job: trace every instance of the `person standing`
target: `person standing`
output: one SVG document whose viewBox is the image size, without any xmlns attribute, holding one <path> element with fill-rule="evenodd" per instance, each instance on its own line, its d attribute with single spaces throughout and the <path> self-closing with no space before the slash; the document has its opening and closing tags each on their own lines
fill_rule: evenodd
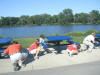
<svg viewBox="0 0 100 75">
<path fill-rule="evenodd" d="M 27 58 L 27 55 L 21 53 L 22 47 L 21 44 L 18 44 L 18 42 L 17 41 L 13 41 L 12 44 L 10 46 L 8 46 L 8 48 L 4 50 L 4 53 L 7 54 L 10 56 L 11 63 L 13 64 L 14 67 L 14 71 L 18 71 L 19 69 L 26 64 L 23 64 L 24 61 L 25 61 L 25 59 Z M 21 62 L 20 61 L 21 61 Z M 20 63 L 19 63 L 20 62 Z M 20 65 L 19 65 L 20 64 Z"/>
</svg>

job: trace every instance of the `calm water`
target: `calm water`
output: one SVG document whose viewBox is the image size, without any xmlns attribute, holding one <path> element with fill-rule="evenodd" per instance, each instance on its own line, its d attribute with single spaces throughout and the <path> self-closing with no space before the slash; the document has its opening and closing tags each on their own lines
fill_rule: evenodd
<svg viewBox="0 0 100 75">
<path fill-rule="evenodd" d="M 100 31 L 100 25 L 71 25 L 67 26 L 54 25 L 50 25 L 46 26 L 30 26 L 16 27 L 8 27 L 4 28 L 6 27 L 0 28 L 0 36 L 8 37 L 7 36 L 14 38 L 13 37 L 23 38 L 21 37 L 37 37 L 41 34 L 48 34 L 46 35 L 51 34 L 56 34 L 56 33 L 60 34 L 64 34 L 70 32 L 78 31 L 82 31 L 82 32 L 86 31 L 90 29 L 94 29 L 98 31 Z"/>
</svg>

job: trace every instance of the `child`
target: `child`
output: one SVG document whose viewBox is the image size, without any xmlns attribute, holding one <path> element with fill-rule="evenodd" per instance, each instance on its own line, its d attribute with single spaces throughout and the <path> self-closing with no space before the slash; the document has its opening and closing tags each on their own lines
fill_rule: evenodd
<svg viewBox="0 0 100 75">
<path fill-rule="evenodd" d="M 38 58 L 39 60 L 39 56 L 38 56 L 40 52 L 41 48 L 39 44 L 39 39 L 35 39 L 37 40 L 28 48 L 27 48 L 32 55 L 33 53 L 33 57 L 35 53 L 35 58 L 36 60 Z"/>
<path fill-rule="evenodd" d="M 69 56 L 72 56 L 74 54 L 78 54 L 78 50 L 77 45 L 73 44 L 72 44 L 68 46 L 67 49 Z"/>
</svg>

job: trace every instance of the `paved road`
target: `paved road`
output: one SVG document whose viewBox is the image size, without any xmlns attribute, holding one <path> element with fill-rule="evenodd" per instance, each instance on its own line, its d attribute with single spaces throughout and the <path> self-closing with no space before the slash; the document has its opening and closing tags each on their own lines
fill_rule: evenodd
<svg viewBox="0 0 100 75">
<path fill-rule="evenodd" d="M 61 67 L 48 69 L 36 70 L 21 72 L 16 72 L 1 74 L 0 75 L 100 75 L 100 61 L 97 62 L 89 63 L 76 65 L 68 66 Z"/>
</svg>

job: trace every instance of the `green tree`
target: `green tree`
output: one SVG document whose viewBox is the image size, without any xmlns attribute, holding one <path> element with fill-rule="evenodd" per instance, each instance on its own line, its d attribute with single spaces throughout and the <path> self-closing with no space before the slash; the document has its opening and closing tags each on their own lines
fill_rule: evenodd
<svg viewBox="0 0 100 75">
<path fill-rule="evenodd" d="M 54 24 L 58 24 L 59 17 L 57 16 L 59 15 L 53 15 L 52 18 L 53 19 L 52 23 Z"/>
<path fill-rule="evenodd" d="M 30 21 L 30 16 L 22 15 L 24 16 L 19 17 L 19 22 L 18 20 L 17 25 L 23 25 L 30 24 L 30 23 L 29 19 Z"/>
<path fill-rule="evenodd" d="M 58 24 L 65 25 L 75 23 L 79 24 L 77 23 L 82 24 L 100 24 L 100 14 L 98 10 L 93 10 L 89 13 L 75 13 L 77 14 L 73 15 L 72 9 L 68 9 L 70 8 L 66 9 L 65 9 L 57 15 L 54 15 L 52 16 L 48 14 L 43 14 L 31 16 L 25 15 L 23 15 L 19 17 L 2 17 L 4 16 L 0 17 L 0 26 L 11 26 L 18 25 L 16 26 L 25 25 L 46 25 L 51 24 L 49 25 Z"/>
<path fill-rule="evenodd" d="M 73 23 L 74 20 L 72 10 L 70 9 L 64 9 L 66 10 L 62 10 L 64 11 L 58 14 L 59 18 L 59 23 L 62 24 L 69 24 Z"/>
<path fill-rule="evenodd" d="M 65 9 L 64 11 L 63 9 L 63 14 L 64 14 L 66 21 L 66 25 L 68 23 L 72 23 L 74 19 L 73 16 L 72 9 Z"/>
<path fill-rule="evenodd" d="M 97 24 L 97 21 L 100 20 L 99 18 L 99 14 L 100 15 L 98 10 L 93 10 L 90 12 L 89 19 L 89 23 L 92 24 Z"/>
<path fill-rule="evenodd" d="M 63 13 L 61 13 L 63 12 L 59 13 L 58 18 L 58 23 L 62 25 L 66 24 L 65 23 L 65 17 Z"/>
<path fill-rule="evenodd" d="M 0 26 L 10 26 L 14 25 L 18 22 L 18 18 L 16 17 L 1 17 L 0 22 Z"/>
<path fill-rule="evenodd" d="M 88 18 L 90 16 L 86 13 L 82 13 L 78 14 L 75 14 L 74 17 L 74 22 L 76 23 L 87 24 L 88 22 Z"/>
</svg>

